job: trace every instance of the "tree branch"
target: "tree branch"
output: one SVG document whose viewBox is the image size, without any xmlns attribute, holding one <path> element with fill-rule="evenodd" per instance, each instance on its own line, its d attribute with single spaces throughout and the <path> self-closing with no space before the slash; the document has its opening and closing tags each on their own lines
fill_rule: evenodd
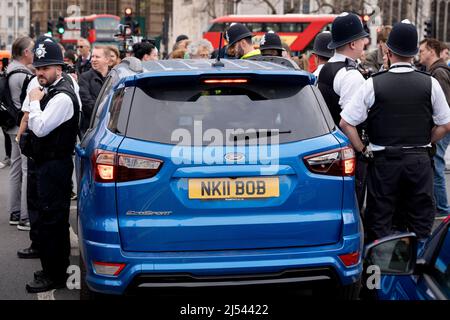
<svg viewBox="0 0 450 320">
<path fill-rule="evenodd" d="M 262 0 L 260 1 L 268 5 L 272 12 L 272 14 L 277 14 L 277 12 L 276 7 L 272 4 L 270 0 Z"/>
</svg>

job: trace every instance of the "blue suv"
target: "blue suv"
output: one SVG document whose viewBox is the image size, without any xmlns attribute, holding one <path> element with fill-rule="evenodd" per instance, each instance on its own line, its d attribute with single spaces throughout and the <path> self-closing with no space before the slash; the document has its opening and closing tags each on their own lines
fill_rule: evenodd
<svg viewBox="0 0 450 320">
<path fill-rule="evenodd" d="M 129 57 L 111 71 L 98 97 L 89 129 L 77 148 L 78 213 L 83 293 L 123 295 L 147 288 L 176 287 L 216 287 L 289 283 L 296 286 L 326 284 L 332 293 L 346 298 L 358 297 L 362 268 L 363 232 L 354 192 L 355 154 L 346 137 L 336 127 L 311 74 L 270 62 L 223 60 L 222 66 L 211 60 L 173 60 L 142 63 Z"/>
</svg>

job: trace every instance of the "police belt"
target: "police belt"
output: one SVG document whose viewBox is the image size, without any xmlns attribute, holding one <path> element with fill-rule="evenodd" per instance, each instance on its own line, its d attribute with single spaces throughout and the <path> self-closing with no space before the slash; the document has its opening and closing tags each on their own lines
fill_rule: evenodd
<svg viewBox="0 0 450 320">
<path fill-rule="evenodd" d="M 374 157 L 382 157 L 395 158 L 400 157 L 406 154 L 430 154 L 432 148 L 428 147 L 387 147 L 383 150 L 376 151 L 372 151 Z"/>
</svg>

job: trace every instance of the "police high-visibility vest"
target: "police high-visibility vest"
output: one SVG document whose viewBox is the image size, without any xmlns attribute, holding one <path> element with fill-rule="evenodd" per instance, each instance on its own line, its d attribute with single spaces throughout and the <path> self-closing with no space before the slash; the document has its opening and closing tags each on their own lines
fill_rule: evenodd
<svg viewBox="0 0 450 320">
<path fill-rule="evenodd" d="M 256 50 L 254 50 L 248 53 L 241 57 L 241 59 L 246 59 L 250 58 L 254 56 L 261 55 L 261 51 L 258 49 Z"/>
</svg>

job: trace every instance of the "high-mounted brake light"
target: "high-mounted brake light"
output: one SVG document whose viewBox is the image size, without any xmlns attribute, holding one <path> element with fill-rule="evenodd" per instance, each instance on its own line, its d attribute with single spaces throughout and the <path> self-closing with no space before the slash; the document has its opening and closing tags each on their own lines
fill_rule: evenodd
<svg viewBox="0 0 450 320">
<path fill-rule="evenodd" d="M 96 182 L 123 182 L 151 178 L 157 174 L 161 168 L 163 162 L 160 160 L 124 154 L 117 154 L 113 152 L 101 150 L 96 150 L 93 158 L 94 176 Z"/>
<path fill-rule="evenodd" d="M 353 176 L 355 173 L 356 162 L 354 149 L 350 147 L 345 147 L 338 149 L 332 150 L 308 156 L 304 158 L 305 164 L 311 172 L 327 175 L 338 176 Z"/>
<path fill-rule="evenodd" d="M 248 83 L 248 79 L 207 79 L 209 80 L 204 80 L 204 83 L 207 84 L 237 84 Z"/>
</svg>

